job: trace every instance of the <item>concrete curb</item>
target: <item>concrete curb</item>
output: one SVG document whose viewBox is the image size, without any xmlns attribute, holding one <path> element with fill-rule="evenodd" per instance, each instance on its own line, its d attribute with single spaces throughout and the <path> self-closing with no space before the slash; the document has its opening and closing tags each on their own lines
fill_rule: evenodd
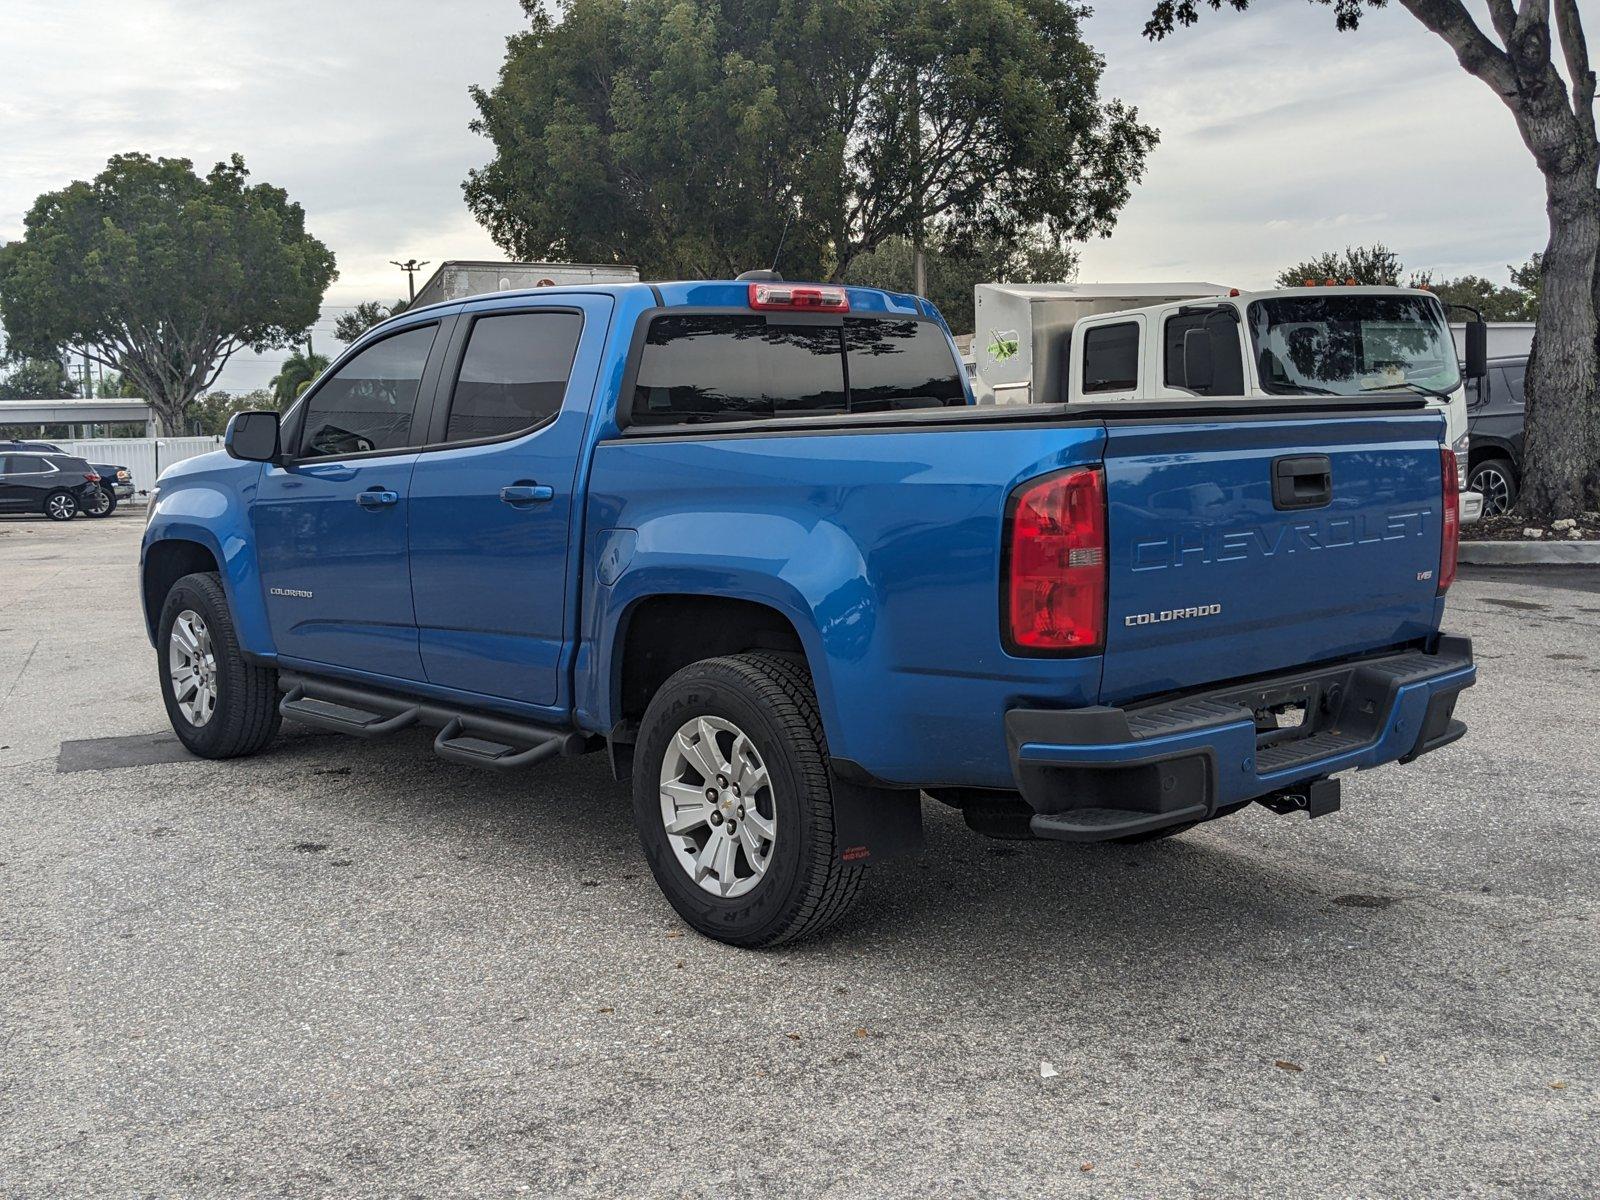
<svg viewBox="0 0 1600 1200">
<path fill-rule="evenodd" d="M 1600 541 L 1591 540 L 1567 541 L 1465 541 L 1460 542 L 1459 561 L 1464 564 L 1483 565 L 1600 565 Z"/>
</svg>

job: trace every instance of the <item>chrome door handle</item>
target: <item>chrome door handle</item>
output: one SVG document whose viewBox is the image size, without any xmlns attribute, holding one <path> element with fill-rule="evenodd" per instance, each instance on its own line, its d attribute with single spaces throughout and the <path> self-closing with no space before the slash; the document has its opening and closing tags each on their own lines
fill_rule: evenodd
<svg viewBox="0 0 1600 1200">
<path fill-rule="evenodd" d="M 551 485 L 519 484 L 505 486 L 500 489 L 500 499 L 507 504 L 520 507 L 537 502 L 547 502 L 554 498 L 554 489 Z"/>
<path fill-rule="evenodd" d="M 358 494 L 356 498 L 358 504 L 367 509 L 372 510 L 397 504 L 399 497 L 397 492 L 381 489 L 369 489 Z"/>
</svg>

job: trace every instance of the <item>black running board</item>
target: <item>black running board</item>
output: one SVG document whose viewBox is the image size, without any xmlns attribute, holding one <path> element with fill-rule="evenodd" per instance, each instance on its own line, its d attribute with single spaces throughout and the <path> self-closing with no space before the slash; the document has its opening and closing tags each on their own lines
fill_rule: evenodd
<svg viewBox="0 0 1600 1200">
<path fill-rule="evenodd" d="M 280 671 L 279 686 L 285 693 L 278 710 L 285 717 L 317 728 L 363 738 L 374 738 L 416 725 L 440 730 L 433 743 L 436 754 L 450 761 L 499 770 L 515 770 L 558 757 L 582 754 L 592 748 L 592 739 L 576 731 L 557 729 L 495 714 L 465 709 L 336 680 Z"/>
</svg>

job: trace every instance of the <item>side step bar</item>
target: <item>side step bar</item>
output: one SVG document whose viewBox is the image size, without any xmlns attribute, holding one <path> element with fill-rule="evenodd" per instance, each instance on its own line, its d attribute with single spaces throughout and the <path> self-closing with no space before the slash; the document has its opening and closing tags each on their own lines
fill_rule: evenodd
<svg viewBox="0 0 1600 1200">
<path fill-rule="evenodd" d="M 285 717 L 321 729 L 369 739 L 416 725 L 440 730 L 433 743 L 436 754 L 450 761 L 508 771 L 557 757 L 583 754 L 591 748 L 590 739 L 584 734 L 373 689 L 356 684 L 285 671 L 280 673 L 279 688 L 285 692 L 278 711 Z"/>
</svg>

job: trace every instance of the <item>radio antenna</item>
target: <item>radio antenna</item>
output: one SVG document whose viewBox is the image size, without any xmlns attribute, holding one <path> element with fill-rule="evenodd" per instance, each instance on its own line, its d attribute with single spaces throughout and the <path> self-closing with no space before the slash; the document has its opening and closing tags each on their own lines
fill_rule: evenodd
<svg viewBox="0 0 1600 1200">
<path fill-rule="evenodd" d="M 793 218 L 792 209 L 787 216 L 773 260 L 770 270 L 776 275 L 779 263 L 785 244 L 787 235 Z"/>
</svg>

